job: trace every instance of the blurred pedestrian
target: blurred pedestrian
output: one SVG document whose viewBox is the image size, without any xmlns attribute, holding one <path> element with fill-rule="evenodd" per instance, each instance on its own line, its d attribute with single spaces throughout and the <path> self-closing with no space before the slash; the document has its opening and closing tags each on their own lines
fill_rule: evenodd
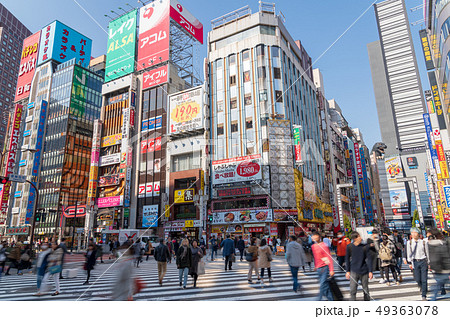
<svg viewBox="0 0 450 319">
<path fill-rule="evenodd" d="M 264 274 L 266 268 L 268 270 L 267 271 L 269 282 L 273 282 L 271 270 L 271 262 L 273 259 L 272 249 L 266 244 L 266 240 L 264 237 L 261 241 L 260 246 L 258 253 L 259 258 L 258 262 L 259 264 L 261 281 L 265 280 L 264 279 Z"/>
<path fill-rule="evenodd" d="M 225 235 L 227 236 L 226 240 L 222 241 L 221 246 L 223 250 L 222 251 L 222 255 L 224 256 L 225 260 L 225 271 L 227 271 L 227 266 L 229 270 L 232 270 L 232 262 L 235 251 L 234 241 L 230 238 L 230 234 Z"/>
<path fill-rule="evenodd" d="M 198 243 L 196 239 L 195 238 L 192 242 L 191 251 L 192 256 L 192 260 L 189 273 L 192 278 L 193 276 L 194 284 L 193 282 L 193 287 L 195 288 L 197 284 L 198 274 L 198 266 L 200 261 L 203 256 L 203 253 L 201 249 L 198 245 Z"/>
<path fill-rule="evenodd" d="M 416 227 L 410 229 L 411 236 L 411 240 L 407 242 L 407 250 L 406 248 L 407 257 L 406 259 L 409 264 L 410 269 L 413 270 L 414 278 L 418 285 L 422 296 L 422 300 L 427 300 L 426 297 L 428 290 L 428 264 L 425 244 L 424 240 L 420 238 L 420 232 Z"/>
<path fill-rule="evenodd" d="M 41 246 L 41 251 L 38 256 L 36 265 L 37 285 L 37 292 L 34 296 L 40 296 L 42 295 L 41 291 L 41 287 L 42 281 L 46 271 L 48 264 L 48 258 L 52 251 L 49 247 L 47 243 L 43 243 Z"/>
<path fill-rule="evenodd" d="M 368 285 L 369 279 L 373 279 L 372 264 L 369 252 L 368 251 L 368 247 L 362 243 L 362 239 L 359 233 L 353 232 L 351 236 L 352 240 L 352 243 L 346 246 L 346 258 L 345 262 L 346 270 L 346 277 L 350 282 L 350 300 L 355 302 L 358 285 L 361 281 L 364 297 L 364 301 L 370 301 L 369 287 Z"/>
<path fill-rule="evenodd" d="M 62 269 L 62 259 L 63 251 L 56 242 L 51 243 L 52 251 L 48 257 L 48 265 L 44 276 L 41 285 L 44 291 L 47 291 L 46 287 L 47 288 L 50 277 L 52 276 L 55 283 L 55 291 L 51 296 L 55 296 L 60 294 L 60 287 L 59 276 Z"/>
<path fill-rule="evenodd" d="M 159 285 L 162 286 L 163 279 L 165 275 L 167 268 L 167 264 L 170 260 L 170 253 L 168 248 L 164 243 L 164 241 L 161 237 L 159 245 L 155 248 L 154 255 L 154 257 L 157 262 L 158 268 L 158 277 Z"/>
<path fill-rule="evenodd" d="M 245 248 L 245 243 L 243 239 L 243 236 L 239 236 L 239 239 L 237 245 L 237 249 L 239 250 L 240 256 L 240 261 L 243 261 L 243 256 Z"/>
<path fill-rule="evenodd" d="M 286 248 L 286 260 L 290 267 L 291 273 L 293 280 L 293 289 L 295 293 L 300 292 L 299 288 L 301 288 L 298 282 L 298 273 L 299 267 L 304 267 L 306 258 L 303 249 L 302 245 L 298 243 L 296 236 L 292 235 L 289 238 L 289 242 Z"/>
<path fill-rule="evenodd" d="M 135 260 L 135 264 L 136 268 L 139 268 L 139 263 L 142 262 L 142 251 L 140 239 L 136 239 L 138 240 L 133 244 L 133 248 Z"/>
<path fill-rule="evenodd" d="M 305 258 L 305 263 L 309 266 L 309 270 L 312 271 L 312 263 L 313 259 L 312 248 L 312 242 L 310 242 L 308 237 L 303 231 L 299 233 L 299 237 L 297 238 L 297 242 L 302 246 Z M 304 273 L 305 271 L 305 266 L 302 266 Z"/>
<path fill-rule="evenodd" d="M 331 256 L 329 248 L 327 244 L 321 240 L 321 236 L 317 232 L 312 234 L 312 239 L 315 244 L 312 245 L 312 251 L 314 256 L 315 268 L 319 276 L 320 288 L 318 300 L 321 301 L 323 296 L 327 296 L 326 297 L 328 301 L 333 301 L 333 297 L 328 280 L 328 277 L 334 276 L 334 271 L 333 260 Z"/>
<path fill-rule="evenodd" d="M 145 249 L 146 261 L 148 261 L 150 255 L 152 255 L 154 250 L 152 243 L 148 240 L 145 246 Z"/>
<path fill-rule="evenodd" d="M 380 262 L 378 256 L 379 247 L 380 243 L 380 239 L 379 235 L 378 230 L 374 229 L 373 230 L 370 238 L 367 239 L 367 245 L 369 250 L 369 254 L 371 258 L 372 264 L 372 271 L 380 270 L 380 273 L 381 279 L 380 283 L 384 283 L 383 275 L 382 275 L 380 267 Z"/>
<path fill-rule="evenodd" d="M 252 237 L 250 241 L 250 244 L 248 248 L 247 247 L 247 252 L 246 259 L 249 263 L 248 279 L 248 283 L 253 283 L 252 278 L 252 274 L 254 269 L 258 282 L 261 281 L 260 274 L 259 276 L 258 261 L 258 252 L 257 239 L 256 237 Z"/>
<path fill-rule="evenodd" d="M 386 284 L 389 286 L 390 284 L 389 275 L 390 270 L 397 285 L 399 285 L 398 274 L 396 268 L 397 261 L 396 254 L 396 248 L 393 239 L 388 228 L 383 231 L 382 241 L 380 244 L 380 248 L 378 254 L 381 261 L 381 265 L 382 277 L 386 280 Z"/>
<path fill-rule="evenodd" d="M 445 285 L 449 282 L 450 268 L 450 240 L 444 237 L 442 233 L 436 228 L 429 229 L 430 235 L 428 238 L 427 247 L 428 250 L 427 253 L 430 269 L 433 272 L 436 283 L 433 289 L 432 301 L 436 301 L 438 293 L 441 292 L 442 295 L 445 290 Z"/>
<path fill-rule="evenodd" d="M 346 255 L 347 247 L 350 243 L 350 239 L 344 236 L 344 234 L 342 231 L 338 231 L 337 235 L 338 239 L 337 244 L 337 249 L 336 256 L 337 254 L 338 263 L 341 269 L 345 269 L 343 267 L 346 259 Z"/>
<path fill-rule="evenodd" d="M 121 246 L 118 247 L 117 252 L 118 258 L 114 265 L 114 272 L 116 276 L 112 289 L 112 300 L 117 301 L 123 301 L 132 300 L 133 295 L 134 291 L 134 283 L 133 279 L 134 273 L 133 261 L 134 257 L 134 251 L 130 244 L 126 242 Z"/>
<path fill-rule="evenodd" d="M 214 261 L 214 257 L 215 255 L 217 259 L 218 242 L 214 234 L 210 240 L 211 257 L 211 261 Z"/>
<path fill-rule="evenodd" d="M 61 238 L 61 240 L 59 246 L 62 250 L 63 251 L 62 260 L 62 266 L 64 270 L 64 263 L 65 255 L 69 252 L 66 245 L 65 240 L 66 240 L 65 238 Z M 60 279 L 64 279 L 61 271 L 60 275 Z"/>
<path fill-rule="evenodd" d="M 181 245 L 178 249 L 177 251 L 177 255 L 176 259 L 177 267 L 179 270 L 179 282 L 181 288 L 182 286 L 182 289 L 186 289 L 188 273 L 190 268 L 192 264 L 192 253 L 190 248 L 188 239 L 184 238 L 186 239 L 183 239 Z"/>
<path fill-rule="evenodd" d="M 396 248 L 395 259 L 396 257 L 396 262 L 395 269 L 397 272 L 399 282 L 402 282 L 403 280 L 401 273 L 402 262 L 403 258 L 403 252 L 404 248 L 402 236 L 400 235 L 396 229 L 394 229 L 392 233 L 393 233 L 393 241 Z"/>
<path fill-rule="evenodd" d="M 19 268 L 21 253 L 22 248 L 22 244 L 20 241 L 16 243 L 10 246 L 12 246 L 12 247 L 8 255 L 7 255 L 9 263 L 9 266 L 5 274 L 6 275 L 10 275 L 9 273 L 11 268 L 17 268 L 17 272 L 18 276 L 20 274 L 21 276 L 20 266 Z"/>
<path fill-rule="evenodd" d="M 86 269 L 87 274 L 87 278 L 83 285 L 88 285 L 91 273 L 92 269 L 93 270 L 96 263 L 96 256 L 94 244 L 90 244 L 89 243 L 87 252 L 85 254 L 85 258 L 86 260 L 84 266 L 85 271 Z"/>
</svg>

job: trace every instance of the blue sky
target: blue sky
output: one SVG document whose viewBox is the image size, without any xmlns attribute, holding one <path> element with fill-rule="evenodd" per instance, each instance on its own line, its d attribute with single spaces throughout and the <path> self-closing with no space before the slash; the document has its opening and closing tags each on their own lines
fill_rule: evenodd
<svg viewBox="0 0 450 319">
<path fill-rule="evenodd" d="M 378 36 L 373 7 L 313 66 L 321 69 L 324 77 L 326 98 L 330 99 L 334 98 L 342 108 L 344 115 L 352 127 L 358 127 L 362 130 L 365 141 L 370 149 L 375 142 L 381 141 L 366 44 L 378 40 Z M 93 57 L 106 53 L 107 34 L 105 32 L 109 19 L 103 15 L 117 16 L 111 10 L 118 13 L 123 12 L 117 8 L 131 9 L 126 3 L 134 7 L 142 6 L 136 0 L 2 0 L 3 4 L 33 32 L 56 19 L 93 39 Z M 286 19 L 285 25 L 295 40 L 300 39 L 313 61 L 350 26 L 355 19 L 370 6 L 373 0 L 280 0 L 275 2 L 277 11 L 281 11 Z M 246 2 L 235 0 L 222 1 L 200 0 L 179 0 L 183 5 L 204 24 L 205 35 L 211 28 L 210 20 L 249 4 L 253 12 L 258 11 L 258 1 L 254 0 Z M 424 26 L 418 25 L 411 28 L 424 90 L 429 88 L 426 76 L 423 55 L 420 50 L 418 32 Z M 206 45 L 196 47 L 198 70 L 201 74 L 201 62 L 206 55 Z M 421 20 L 423 16 L 423 9 L 412 12 L 408 10 L 410 22 Z M 422 4 L 422 0 L 406 0 L 408 9 Z M 76 1 L 99 23 L 93 20 L 77 5 Z"/>
</svg>

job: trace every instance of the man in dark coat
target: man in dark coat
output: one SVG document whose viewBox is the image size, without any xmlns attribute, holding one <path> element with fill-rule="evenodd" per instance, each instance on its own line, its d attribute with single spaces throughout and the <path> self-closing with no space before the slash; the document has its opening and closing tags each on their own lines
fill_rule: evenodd
<svg viewBox="0 0 450 319">
<path fill-rule="evenodd" d="M 167 262 L 169 262 L 170 258 L 170 253 L 168 248 L 164 243 L 164 241 L 161 237 L 160 242 L 160 243 L 156 248 L 154 254 L 155 260 L 157 261 L 158 267 L 158 273 L 159 285 L 162 286 L 162 282 L 166 272 L 167 268 Z"/>
<path fill-rule="evenodd" d="M 69 253 L 69 252 L 65 243 L 65 238 L 61 238 L 61 241 L 59 245 L 59 248 L 61 248 L 63 252 L 62 257 L 61 263 L 62 267 L 63 268 L 64 268 L 64 264 L 65 254 Z M 64 279 L 62 275 L 62 270 L 59 275 L 60 277 L 58 278 L 63 279 Z"/>
<path fill-rule="evenodd" d="M 239 236 L 239 239 L 237 243 L 237 249 L 239 250 L 240 254 L 240 261 L 243 261 L 243 255 L 245 248 L 245 243 L 242 236 Z"/>
<path fill-rule="evenodd" d="M 226 239 L 221 243 L 221 247 L 223 248 L 223 255 L 225 258 L 225 272 L 227 269 L 232 270 L 232 255 L 234 254 L 235 250 L 234 241 L 231 239 L 229 233 L 226 237 Z"/>
</svg>

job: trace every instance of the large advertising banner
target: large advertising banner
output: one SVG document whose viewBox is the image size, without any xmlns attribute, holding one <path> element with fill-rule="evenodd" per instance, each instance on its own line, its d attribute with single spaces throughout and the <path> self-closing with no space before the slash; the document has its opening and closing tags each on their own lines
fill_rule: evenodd
<svg viewBox="0 0 450 319">
<path fill-rule="evenodd" d="M 316 194 L 316 190 L 314 181 L 312 181 L 306 178 L 303 178 L 304 198 L 304 200 L 309 202 L 313 202 L 315 203 L 317 199 Z"/>
<path fill-rule="evenodd" d="M 142 227 L 148 228 L 149 227 L 157 227 L 158 225 L 158 205 L 147 205 L 143 207 Z"/>
<path fill-rule="evenodd" d="M 197 19 L 184 7 L 176 0 L 171 0 L 170 17 L 173 19 L 190 34 L 198 41 L 203 45 L 203 26 L 201 22 Z"/>
<path fill-rule="evenodd" d="M 203 87 L 201 86 L 193 89 L 169 96 L 169 115 L 168 120 L 169 130 L 169 134 L 175 134 L 190 131 L 198 130 L 204 127 L 203 104 Z"/>
<path fill-rule="evenodd" d="M 98 208 L 112 207 L 119 206 L 123 206 L 123 196 L 112 196 L 110 197 L 102 197 L 97 199 L 97 202 Z"/>
<path fill-rule="evenodd" d="M 5 156 L 8 156 L 2 161 L 6 164 L 5 173 L 6 177 L 13 173 L 15 164 L 17 151 L 19 144 L 20 133 L 20 129 L 23 111 L 23 106 L 19 104 L 17 106 L 16 104 L 13 120 L 11 124 L 11 133 L 10 138 L 9 149 Z M 10 196 L 11 182 L 7 182 L 2 188 L 0 200 L 0 225 L 5 225 L 7 216 L 9 198 Z"/>
<path fill-rule="evenodd" d="M 446 129 L 446 125 L 444 115 L 442 104 L 442 101 L 440 95 L 436 78 L 435 72 L 434 70 L 428 72 L 428 76 L 430 84 L 433 97 L 434 104 L 438 120 L 439 128 L 442 129 Z"/>
<path fill-rule="evenodd" d="M 244 210 L 240 211 L 220 212 L 214 212 L 213 217 L 212 224 L 216 224 L 239 223 L 249 223 L 268 222 L 273 221 L 273 213 L 272 209 L 260 209 L 256 210 Z"/>
<path fill-rule="evenodd" d="M 35 147 L 33 148 L 37 150 L 37 152 L 33 154 L 33 167 L 32 171 L 31 176 L 36 177 L 38 176 L 40 161 L 42 152 L 44 132 L 46 120 L 48 101 L 42 101 L 40 110 L 38 128 L 38 130 Z M 30 224 L 30 221 L 33 215 L 35 200 L 36 193 L 34 187 L 30 187 L 27 207 L 25 219 L 25 224 Z"/>
<path fill-rule="evenodd" d="M 409 213 L 409 203 L 404 182 L 397 182 L 397 178 L 404 176 L 404 172 L 402 167 L 401 160 L 399 156 L 395 156 L 393 157 L 385 158 L 385 166 L 388 182 L 388 186 L 390 197 L 391 207 L 394 215 L 401 215 Z"/>
<path fill-rule="evenodd" d="M 433 131 L 430 116 L 427 112 L 423 114 L 424 123 L 426 131 L 427 139 L 431 157 L 431 159 L 433 166 L 436 170 L 438 175 L 438 179 L 441 179 L 441 174 L 439 165 L 435 165 L 438 163 L 438 158 L 435 143 L 434 144 Z"/>
<path fill-rule="evenodd" d="M 70 114 L 79 117 L 83 117 L 85 113 L 86 104 L 87 100 L 88 89 L 87 84 L 87 79 L 89 75 L 88 71 L 82 68 L 75 64 L 73 76 L 73 82 L 71 95 L 70 108 Z"/>
<path fill-rule="evenodd" d="M 433 132 L 433 138 L 435 143 L 437 156 L 439 162 L 440 172 L 441 174 L 440 179 L 445 179 L 449 178 L 449 174 L 445 153 L 443 148 L 441 135 L 439 129 L 434 129 Z"/>
<path fill-rule="evenodd" d="M 213 185 L 233 183 L 242 182 L 249 182 L 255 180 L 262 180 L 261 163 L 261 155 L 259 154 L 252 155 L 215 161 L 212 162 L 212 173 Z"/>
<path fill-rule="evenodd" d="M 109 31 L 106 60 L 105 77 L 105 82 L 108 82 L 131 73 L 134 72 L 135 63 L 136 39 L 137 9 L 130 12 L 110 22 L 108 27 Z"/>
<path fill-rule="evenodd" d="M 138 44 L 138 71 L 169 60 L 170 34 L 170 4 L 169 0 L 162 0 L 150 3 L 140 9 L 139 41 Z"/>
<path fill-rule="evenodd" d="M 73 29 L 58 21 L 54 21 L 54 22 L 43 28 L 41 32 L 39 52 L 38 65 L 40 65 L 52 59 L 59 62 L 63 63 L 75 58 L 77 63 L 86 68 L 88 67 L 91 58 L 92 40 L 76 31 Z"/>
<path fill-rule="evenodd" d="M 408 208 L 409 208 L 407 195 L 406 190 L 402 189 L 400 190 L 390 190 L 389 193 L 390 195 L 391 207 L 396 210 L 397 211 L 393 213 L 396 215 L 401 214 L 408 214 Z"/>
<path fill-rule="evenodd" d="M 19 73 L 17 81 L 16 89 L 16 93 L 14 101 L 17 101 L 28 97 L 31 89 L 31 85 L 35 71 L 36 64 L 38 56 L 38 51 L 41 32 L 40 31 L 30 36 L 24 40 L 23 45 L 22 53 L 20 63 Z"/>
</svg>

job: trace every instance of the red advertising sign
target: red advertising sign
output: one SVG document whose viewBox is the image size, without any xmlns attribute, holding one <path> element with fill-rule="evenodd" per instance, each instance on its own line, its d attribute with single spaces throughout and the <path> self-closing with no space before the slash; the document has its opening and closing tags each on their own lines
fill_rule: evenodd
<svg viewBox="0 0 450 319">
<path fill-rule="evenodd" d="M 4 155 L 8 155 L 4 161 L 6 161 L 5 175 L 6 177 L 13 173 L 16 158 L 17 150 L 19 143 L 20 132 L 20 128 L 23 110 L 23 105 L 17 104 L 15 110 L 13 120 L 11 124 L 12 125 L 10 138 L 9 151 Z M 1 191 L 0 204 L 0 225 L 4 225 L 6 221 L 10 191 L 11 187 L 11 182 L 7 182 L 3 187 Z"/>
<path fill-rule="evenodd" d="M 138 65 L 137 70 L 141 70 L 169 60 L 169 49 L 170 43 L 169 39 L 170 33 L 170 4 L 169 0 L 163 0 L 150 3 L 140 9 L 139 43 L 138 44 Z"/>
<path fill-rule="evenodd" d="M 147 89 L 167 82 L 168 80 L 168 65 L 165 65 L 158 68 L 149 71 L 143 74 L 143 89 Z"/>
<path fill-rule="evenodd" d="M 218 189 L 217 192 L 217 196 L 220 197 L 231 197 L 236 196 L 251 195 L 251 187 L 240 187 L 242 188 L 223 189 Z"/>
<path fill-rule="evenodd" d="M 77 206 L 70 206 L 66 207 L 63 211 L 63 215 L 67 218 L 74 218 L 75 216 L 75 209 L 76 211 L 76 216 L 78 217 L 82 217 L 86 215 L 86 205 L 79 205 Z"/>
<path fill-rule="evenodd" d="M 141 154 L 148 152 L 158 151 L 161 150 L 161 137 L 157 137 L 159 138 L 152 138 L 147 140 L 143 140 L 141 143 Z"/>
<path fill-rule="evenodd" d="M 38 55 L 38 48 L 40 39 L 40 35 L 41 31 L 38 32 L 30 36 L 24 40 L 21 58 L 18 78 L 17 82 L 16 89 L 15 101 L 28 97 L 30 93 L 31 85 L 34 74 Z"/>
<path fill-rule="evenodd" d="M 258 233 L 263 232 L 263 227 L 249 227 L 248 229 L 250 233 Z"/>
<path fill-rule="evenodd" d="M 198 20 L 184 7 L 176 0 L 171 0 L 170 17 L 173 19 L 181 26 L 198 41 L 203 45 L 203 27 L 202 23 Z"/>
</svg>

